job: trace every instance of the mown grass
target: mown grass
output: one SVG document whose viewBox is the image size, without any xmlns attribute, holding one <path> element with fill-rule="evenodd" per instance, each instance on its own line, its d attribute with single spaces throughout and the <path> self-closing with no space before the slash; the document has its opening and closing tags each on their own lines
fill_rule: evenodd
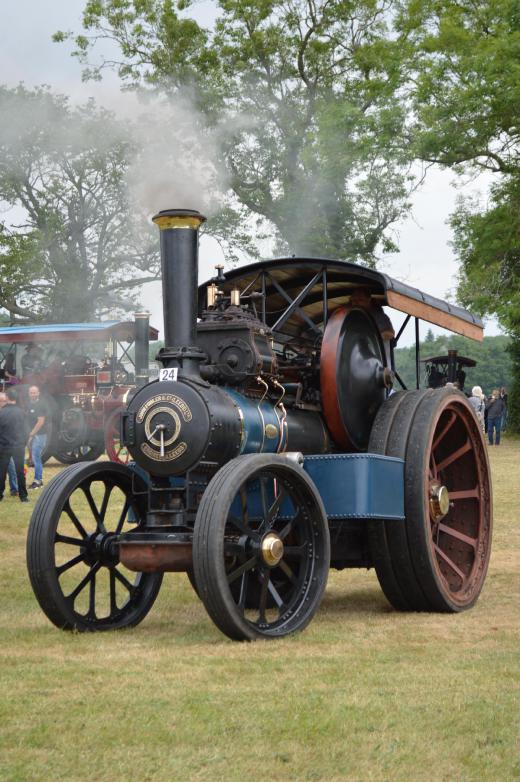
<svg viewBox="0 0 520 782">
<path fill-rule="evenodd" d="M 35 602 L 25 568 L 25 538 L 31 507 L 9 498 L 0 505 L 1 595 L 0 779 L 12 782 L 31 780 L 180 780 L 265 780 L 388 781 L 401 780 L 520 780 L 519 732 L 520 616 L 520 440 L 505 440 L 501 447 L 490 449 L 495 499 L 495 536 L 489 575 L 481 599 L 473 610 L 458 616 L 399 614 L 389 608 L 371 571 L 332 572 L 323 607 L 304 633 L 275 643 L 237 644 L 225 639 L 211 623 L 183 573 L 167 576 L 155 607 L 138 629 L 108 634 L 69 634 L 52 627 Z M 58 467 L 45 468 L 46 482 Z"/>
</svg>

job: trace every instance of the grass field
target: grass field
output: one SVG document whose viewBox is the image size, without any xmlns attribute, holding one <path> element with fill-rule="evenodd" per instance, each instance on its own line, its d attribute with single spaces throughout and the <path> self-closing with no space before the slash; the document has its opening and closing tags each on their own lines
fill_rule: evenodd
<svg viewBox="0 0 520 782">
<path fill-rule="evenodd" d="M 520 440 L 505 439 L 501 447 L 491 449 L 495 504 L 495 533 L 489 575 L 477 607 L 461 615 L 399 614 L 388 607 L 372 571 L 332 572 L 322 608 L 304 634 L 273 643 L 237 644 L 227 640 L 211 623 L 183 573 L 167 576 L 155 607 L 137 629 L 108 634 L 71 634 L 54 629 L 36 604 L 25 569 L 25 537 L 32 506 L 7 497 L 0 505 L 1 579 L 0 779 L 15 782 L 30 780 L 153 780 L 159 782 L 192 780 L 242 782 L 250 780 L 407 781 L 520 780 Z M 47 482 L 59 468 L 49 465 L 43 478 Z"/>
</svg>

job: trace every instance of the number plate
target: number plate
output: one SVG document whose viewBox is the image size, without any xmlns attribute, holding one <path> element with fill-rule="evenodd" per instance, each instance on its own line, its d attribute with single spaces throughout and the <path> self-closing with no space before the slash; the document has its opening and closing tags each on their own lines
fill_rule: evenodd
<svg viewBox="0 0 520 782">
<path fill-rule="evenodd" d="M 177 381 L 178 372 L 178 368 L 176 367 L 174 368 L 163 368 L 159 370 L 159 381 Z"/>
</svg>

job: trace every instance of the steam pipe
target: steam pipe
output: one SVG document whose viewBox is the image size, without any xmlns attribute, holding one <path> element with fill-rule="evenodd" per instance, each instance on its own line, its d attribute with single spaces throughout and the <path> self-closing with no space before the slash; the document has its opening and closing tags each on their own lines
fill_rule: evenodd
<svg viewBox="0 0 520 782">
<path fill-rule="evenodd" d="M 140 387 L 148 383 L 149 379 L 149 313 L 145 312 L 134 313 L 135 327 L 135 378 L 136 386 Z"/>
<path fill-rule="evenodd" d="M 199 362 L 205 358 L 204 354 L 196 345 L 196 325 L 198 298 L 198 230 L 206 218 L 195 210 L 163 210 L 153 217 L 153 222 L 159 226 L 161 238 L 161 258 L 163 293 L 163 307 L 165 346 L 159 353 L 157 357 L 165 367 L 178 367 L 183 375 L 199 375 Z"/>
</svg>

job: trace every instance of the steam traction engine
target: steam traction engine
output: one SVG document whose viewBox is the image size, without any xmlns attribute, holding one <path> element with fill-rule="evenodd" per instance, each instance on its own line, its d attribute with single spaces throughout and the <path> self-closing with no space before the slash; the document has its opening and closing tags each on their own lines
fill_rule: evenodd
<svg viewBox="0 0 520 782">
<path fill-rule="evenodd" d="M 419 317 L 481 340 L 482 324 L 465 311 L 432 298 L 379 273 L 352 264 L 314 259 L 282 259 L 248 266 L 214 278 L 207 287 L 197 289 L 198 228 L 204 219 L 198 212 L 169 210 L 153 218 L 161 230 L 165 341 L 159 379 L 136 390 L 122 416 L 122 439 L 134 460 L 128 465 L 105 463 L 76 464 L 63 471 L 40 495 L 29 527 L 28 569 L 37 600 L 51 621 L 66 629 L 101 630 L 135 625 L 147 615 L 159 591 L 164 571 L 185 571 L 213 621 L 231 639 L 248 640 L 283 636 L 306 627 L 320 604 L 330 567 L 374 567 L 388 601 L 399 610 L 458 612 L 473 606 L 483 586 L 490 553 L 492 516 L 490 479 L 486 452 L 478 422 L 464 395 L 454 389 L 389 392 L 398 378 L 392 353 L 397 338 L 382 306 L 386 304 L 415 317 L 417 335 Z"/>
</svg>

